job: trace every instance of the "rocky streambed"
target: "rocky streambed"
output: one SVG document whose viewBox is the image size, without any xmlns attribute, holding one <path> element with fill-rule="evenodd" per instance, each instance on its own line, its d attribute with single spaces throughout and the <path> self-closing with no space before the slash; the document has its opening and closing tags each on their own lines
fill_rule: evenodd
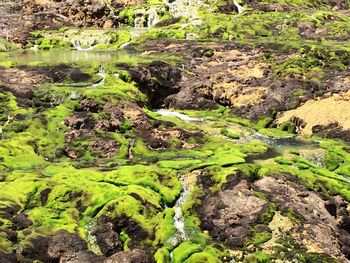
<svg viewBox="0 0 350 263">
<path fill-rule="evenodd" d="M 179 1 L 88 1 L 67 5 L 62 1 L 20 1 L 0 3 L 1 27 L 8 30 L 7 36 L 0 34 L 0 236 L 0 262 L 124 262 L 348 262 L 350 258 L 350 206 L 349 85 L 348 12 L 347 3 L 327 1 L 321 3 L 290 1 L 285 2 L 223 1 Z M 9 21 L 18 21 L 21 14 L 27 14 L 25 26 L 14 27 Z"/>
</svg>

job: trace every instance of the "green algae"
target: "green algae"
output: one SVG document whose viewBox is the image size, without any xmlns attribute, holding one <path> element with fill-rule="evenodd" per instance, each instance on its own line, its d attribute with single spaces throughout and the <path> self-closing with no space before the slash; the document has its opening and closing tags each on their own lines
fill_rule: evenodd
<svg viewBox="0 0 350 263">
<path fill-rule="evenodd" d="M 258 132 L 262 134 L 270 137 L 281 138 L 289 138 L 293 136 L 293 135 L 288 132 L 278 129 L 268 128 L 270 129 L 262 128 L 264 129 L 259 129 Z"/>
<path fill-rule="evenodd" d="M 173 251 L 173 262 L 176 263 L 184 262 L 187 259 L 193 254 L 197 252 L 201 251 L 201 246 L 197 244 L 195 244 L 189 241 L 182 243 Z"/>
<path fill-rule="evenodd" d="M 0 38 L 0 55 L 2 52 L 6 52 L 14 50 L 18 48 L 18 46 L 14 43 L 4 39 Z"/>
<path fill-rule="evenodd" d="M 214 255 L 210 253 L 206 252 L 199 252 L 201 253 L 196 253 L 192 254 L 189 258 L 184 261 L 184 262 L 189 263 L 201 262 L 216 263 L 223 262 L 220 260 Z"/>
<path fill-rule="evenodd" d="M 166 263 L 171 261 L 171 257 L 169 252 L 168 250 L 164 248 L 159 248 L 161 249 L 158 249 L 154 256 L 155 261 L 158 263 Z"/>
<path fill-rule="evenodd" d="M 212 240 L 199 227 L 200 221 L 194 210 L 205 194 L 197 183 L 182 209 L 185 217 L 185 227 L 191 238 L 174 249 L 169 240 L 176 230 L 173 223 L 174 210 L 166 207 L 174 204 L 181 191 L 178 175 L 182 172 L 200 170 L 202 174 L 210 174 L 213 185 L 209 191 L 218 192 L 228 181 L 229 176 L 240 173 L 254 180 L 257 172 L 259 176 L 282 174 L 293 175 L 309 188 L 330 196 L 341 193 L 349 201 L 349 186 L 343 175 L 349 176 L 349 156 L 342 146 L 331 143 L 320 146 L 327 148 L 324 169 L 299 156 L 286 157 L 278 156 L 273 160 L 278 164 L 246 164 L 245 158 L 267 152 L 268 144 L 256 141 L 239 145 L 228 141 L 222 135 L 238 141 L 240 135 L 231 125 L 236 124 L 255 129 L 264 135 L 280 138 L 289 138 L 294 130 L 288 128 L 273 129 L 267 128 L 272 119 L 264 120 L 257 124 L 230 114 L 225 106 L 215 110 L 197 111 L 182 111 L 186 114 L 215 122 L 207 126 L 184 122 L 174 117 L 164 117 L 148 109 L 143 110 L 152 118 L 173 123 L 176 128 L 203 132 L 205 136 L 199 144 L 194 149 L 177 149 L 177 139 L 171 139 L 171 148 L 159 151 L 150 149 L 145 141 L 136 134 L 132 122 L 126 119 L 122 125 L 120 134 L 99 131 L 98 137 L 108 136 L 122 144 L 118 154 L 101 167 L 76 168 L 83 164 L 94 165 L 95 158 L 88 151 L 81 159 L 74 161 L 58 156 L 58 152 L 65 147 L 64 133 L 69 129 L 61 122 L 77 110 L 79 98 L 89 98 L 101 105 L 107 102 L 119 103 L 125 101 L 135 102 L 142 106 L 147 104 L 147 99 L 131 81 L 129 74 L 113 65 L 103 65 L 107 74 L 104 84 L 96 89 L 89 89 L 86 85 L 96 83 L 101 79 L 96 76 L 100 61 L 86 68 L 80 61 L 76 64 L 94 77 L 91 83 L 71 83 L 65 81 L 64 85 L 54 85 L 42 87 L 50 96 L 37 90 L 34 95 L 50 102 L 50 108 L 43 104 L 39 107 L 41 116 L 30 117 L 28 121 L 21 123 L 17 121 L 4 128 L 6 140 L 0 143 L 0 154 L 5 156 L 1 163 L 9 172 L 4 175 L 4 192 L 1 196 L 1 206 L 18 205 L 24 209 L 33 223 L 34 235 L 49 235 L 63 228 L 87 239 L 86 226 L 106 215 L 112 218 L 126 217 L 136 222 L 148 235 L 141 245 L 150 246 L 157 262 L 170 262 L 170 250 L 173 250 L 174 262 L 219 262 L 225 252 L 213 248 Z M 323 49 L 315 46 L 310 53 L 308 48 L 318 41 L 311 41 L 303 46 L 297 42 L 304 40 L 292 24 L 299 20 L 309 21 L 311 16 L 331 30 L 329 34 L 341 37 L 347 34 L 347 24 L 337 21 L 326 22 L 326 14 L 284 13 L 277 12 L 269 13 L 253 11 L 248 15 L 237 16 L 203 13 L 204 25 L 181 29 L 179 24 L 163 28 L 150 30 L 134 42 L 141 42 L 148 38 L 166 38 L 185 39 L 191 32 L 207 38 L 253 40 L 256 36 L 264 38 L 269 42 L 281 43 L 287 47 L 298 47 L 295 57 L 285 59 L 272 70 L 280 78 L 295 77 L 317 79 L 323 76 L 324 68 L 346 69 L 347 55 L 336 54 L 333 48 Z M 72 39 L 62 40 L 62 34 L 71 34 L 69 30 L 63 30 L 58 34 L 45 32 L 34 35 L 39 49 L 73 48 Z M 114 49 L 131 40 L 130 31 L 105 32 L 101 35 L 111 40 L 94 45 L 95 49 Z M 274 256 L 258 251 L 245 258 L 244 262 L 270 262 Z M 28 115 L 27 111 L 16 107 L 13 96 L 4 107 L 6 113 Z M 258 246 L 270 238 L 270 232 L 256 232 L 250 242 Z M 265 224 L 270 222 L 277 208 L 272 203 L 261 216 L 260 221 Z M 133 238 L 126 228 L 119 233 L 124 246 L 124 251 L 128 251 Z M 118 58 L 116 63 L 125 63 L 135 66 L 145 58 L 124 57 Z M 130 8 L 118 15 L 133 26 L 134 12 Z M 294 1 L 282 1 L 291 6 L 315 6 L 319 3 Z M 129 137 L 136 139 L 132 152 L 134 160 L 128 160 Z M 301 257 L 306 262 L 315 262 L 321 258 L 308 253 Z M 12 247 L 6 236 L 1 237 L 0 249 Z M 41 192 L 47 188 L 52 189 L 45 203 L 40 200 Z M 76 141 L 76 149 L 84 148 L 89 140 Z M 20 236 L 20 244 L 30 243 L 28 237 Z M 1 62 L 8 67 L 17 65 L 13 61 Z M 302 96 L 301 91 L 296 91 L 293 96 Z M 78 99 L 69 99 L 73 92 Z M 80 37 L 84 36 L 83 30 L 79 30 Z M 259 40 L 258 45 L 264 44 L 264 40 Z M 102 115 L 97 114 L 93 117 L 97 119 Z M 216 131 L 208 136 L 207 131 Z M 11 227 L 9 221 L 4 225 Z M 8 93 L 2 97 L 11 97 Z M 54 100 L 60 105 L 53 105 Z M 282 27 L 274 28 L 278 24 Z"/>
<path fill-rule="evenodd" d="M 269 231 L 262 231 L 264 232 L 259 232 L 255 233 L 251 240 L 247 242 L 246 246 L 247 244 L 248 246 L 250 242 L 256 245 L 258 245 L 266 242 L 271 239 L 272 235 Z"/>
<path fill-rule="evenodd" d="M 258 172 L 259 176 L 265 176 L 271 174 L 285 174 L 294 176 L 300 180 L 300 182 L 307 186 L 308 188 L 313 190 L 317 192 L 320 192 L 327 196 L 333 196 L 339 194 L 343 196 L 348 201 L 350 197 L 350 185 L 348 181 L 341 176 L 327 170 L 323 168 L 315 168 L 307 164 L 303 161 L 304 162 L 300 162 L 296 165 L 297 169 L 292 166 L 288 165 L 278 165 L 280 164 L 264 166 Z"/>
<path fill-rule="evenodd" d="M 271 261 L 273 258 L 273 256 L 266 253 L 262 251 L 257 251 L 257 252 L 253 254 L 246 257 L 245 258 L 243 262 L 247 263 L 251 262 L 264 263 L 271 262 Z"/>
</svg>

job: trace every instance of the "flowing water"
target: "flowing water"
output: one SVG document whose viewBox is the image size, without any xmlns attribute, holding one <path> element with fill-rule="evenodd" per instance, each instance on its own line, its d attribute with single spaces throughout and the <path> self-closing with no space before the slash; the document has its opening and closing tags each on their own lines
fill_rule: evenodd
<svg viewBox="0 0 350 263">
<path fill-rule="evenodd" d="M 243 12 L 244 10 L 244 8 L 235 0 L 233 2 L 234 5 L 237 9 L 237 11 L 239 14 Z"/>
<path fill-rule="evenodd" d="M 83 41 L 77 40 L 72 40 L 72 43 L 76 50 L 81 51 L 86 51 L 93 50 L 94 48 L 94 43 L 90 43 L 86 40 L 81 40 Z"/>
<path fill-rule="evenodd" d="M 317 165 L 317 166 L 322 167 L 323 163 L 324 152 L 318 148 L 318 144 L 308 142 L 299 138 L 291 137 L 293 138 L 276 138 L 263 135 L 252 129 L 236 124 L 235 128 L 239 130 L 240 138 L 235 140 L 227 138 L 227 140 L 237 143 L 247 143 L 253 141 L 259 141 L 266 144 L 279 154 L 285 154 L 290 148 L 297 148 L 300 152 L 301 156 Z M 175 213 L 174 218 L 174 224 L 176 228 L 176 232 L 169 242 L 175 247 L 180 243 L 188 240 L 188 233 L 186 233 L 185 222 L 182 212 L 182 207 L 188 199 L 192 190 L 192 187 L 195 182 L 189 183 L 187 179 L 188 174 L 182 174 L 179 179 L 183 188 L 182 192 L 174 207 Z M 161 109 L 156 112 L 164 116 L 169 116 L 178 118 L 186 122 L 191 122 L 195 124 L 200 128 L 204 130 L 212 129 L 212 122 L 201 118 L 194 118 L 172 110 Z M 269 153 L 265 154 L 269 156 Z"/>
<path fill-rule="evenodd" d="M 169 10 L 174 17 L 196 18 L 199 9 L 203 4 L 201 0 L 175 0 L 177 1 L 169 2 L 167 3 Z"/>
<path fill-rule="evenodd" d="M 164 109 L 160 109 L 156 111 L 156 112 L 164 116 L 167 116 L 176 117 L 184 121 L 189 122 L 205 122 L 205 120 L 201 118 L 193 118 L 175 111 L 172 111 Z"/>
<path fill-rule="evenodd" d="M 158 13 L 159 9 L 159 6 L 155 5 L 157 6 L 152 6 L 135 10 L 134 28 L 150 28 L 157 24 L 160 20 Z"/>
</svg>

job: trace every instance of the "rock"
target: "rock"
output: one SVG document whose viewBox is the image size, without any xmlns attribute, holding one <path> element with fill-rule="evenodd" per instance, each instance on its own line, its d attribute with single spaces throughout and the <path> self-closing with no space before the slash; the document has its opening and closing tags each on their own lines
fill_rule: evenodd
<svg viewBox="0 0 350 263">
<path fill-rule="evenodd" d="M 340 138 L 346 141 L 350 141 L 350 120 L 348 110 L 350 91 L 344 92 L 337 95 L 332 95 L 327 98 L 321 98 L 318 100 L 309 100 L 298 108 L 284 112 L 276 121 L 279 124 L 283 122 L 295 119 L 302 119 L 304 125 L 299 128 L 301 128 L 299 133 L 311 135 L 312 134 L 325 137 L 334 138 Z M 330 107 L 333 111 L 328 111 Z"/>
<path fill-rule="evenodd" d="M 76 254 L 76 257 L 65 260 L 64 263 L 104 263 L 105 261 L 105 257 L 96 255 L 94 253 L 90 252 L 80 252 Z"/>
<path fill-rule="evenodd" d="M 106 29 L 112 28 L 114 25 L 113 21 L 109 19 L 110 20 L 106 20 L 103 25 L 103 28 Z"/>
<path fill-rule="evenodd" d="M 164 98 L 172 94 L 176 93 L 179 89 L 178 83 L 181 79 L 181 72 L 175 67 L 171 65 L 161 61 L 154 61 L 149 64 L 141 66 L 137 68 L 126 68 L 129 72 L 131 76 L 133 81 L 137 82 L 141 91 L 143 92 L 149 97 L 150 103 L 154 108 L 158 108 L 162 105 Z"/>
<path fill-rule="evenodd" d="M 44 189 L 42 192 L 41 190 L 40 197 L 40 198 L 42 205 L 45 205 L 48 199 L 48 195 L 50 194 L 51 190 L 50 188 L 48 188 Z"/>
<path fill-rule="evenodd" d="M 2 251 L 0 251 L 0 263 L 16 263 L 18 262 L 15 254 L 10 253 L 6 253 Z"/>
<path fill-rule="evenodd" d="M 316 125 L 312 127 L 312 133 L 319 136 L 329 138 L 340 138 L 344 140 L 345 141 L 350 142 L 350 131 L 349 129 L 345 129 L 338 123 L 330 123 L 332 124 L 324 125 Z"/>
<path fill-rule="evenodd" d="M 91 150 L 92 154 L 97 156 L 99 158 L 110 158 L 114 157 L 117 153 L 119 149 L 120 145 L 120 143 L 112 139 L 101 139 L 90 142 L 87 147 Z"/>
<path fill-rule="evenodd" d="M 325 202 L 320 195 L 288 181 L 288 177 L 279 181 L 272 177 L 264 177 L 253 184 L 257 189 L 267 195 L 270 202 L 276 203 L 283 210 L 291 209 L 300 217 L 299 228 L 294 228 L 292 235 L 296 241 L 303 244 L 310 249 L 333 256 L 344 259 L 348 256 L 341 251 L 350 245 L 346 240 L 350 238 L 350 234 L 342 230 L 338 223 L 339 205 L 343 206 L 341 198 L 335 197 L 334 201 Z M 307 196 L 299 194 L 307 192 Z M 338 211 L 334 213 L 335 208 Z M 345 212 L 347 217 L 348 212 Z"/>
<path fill-rule="evenodd" d="M 105 260 L 104 263 L 147 263 L 152 262 L 152 260 L 150 256 L 144 251 L 139 249 L 135 249 L 129 252 L 120 252 L 113 255 Z"/>
<path fill-rule="evenodd" d="M 28 219 L 27 215 L 21 213 L 14 217 L 13 222 L 15 223 L 17 230 L 22 230 L 27 228 L 31 226 L 34 223 L 29 219 Z"/>
<path fill-rule="evenodd" d="M 99 246 L 102 252 L 105 256 L 111 256 L 111 255 L 123 250 L 123 245 L 119 238 L 119 236 L 115 230 L 113 229 L 113 225 L 110 223 L 106 223 L 98 225 L 92 229 L 92 233 L 96 238 L 97 243 Z"/>
<path fill-rule="evenodd" d="M 54 260 L 60 260 L 60 262 L 67 262 L 69 259 L 77 257 L 78 253 L 87 250 L 87 245 L 85 241 L 75 234 L 72 234 L 64 230 L 61 230 L 54 235 L 53 235 L 48 238 L 48 246 L 47 253 L 50 258 Z"/>
<path fill-rule="evenodd" d="M 249 188 L 250 183 L 244 179 L 238 179 L 235 186 L 233 186 L 232 190 L 224 190 L 214 195 L 207 196 L 203 201 L 200 211 L 202 221 L 201 228 L 209 231 L 210 235 L 224 242 L 231 247 L 241 247 L 253 234 L 249 227 L 256 224 L 260 216 L 264 210 L 267 202 L 253 195 L 253 194 Z"/>
<path fill-rule="evenodd" d="M 93 118 L 89 115 L 86 113 L 82 112 L 78 112 L 74 114 L 75 115 L 69 117 L 64 120 L 65 125 L 66 125 L 72 129 L 76 130 L 85 129 L 92 129 L 94 126 L 95 122 Z"/>
<path fill-rule="evenodd" d="M 98 112 L 100 109 L 99 104 L 96 102 L 92 100 L 88 99 L 84 99 L 80 102 L 80 106 L 82 110 L 94 113 Z"/>
</svg>

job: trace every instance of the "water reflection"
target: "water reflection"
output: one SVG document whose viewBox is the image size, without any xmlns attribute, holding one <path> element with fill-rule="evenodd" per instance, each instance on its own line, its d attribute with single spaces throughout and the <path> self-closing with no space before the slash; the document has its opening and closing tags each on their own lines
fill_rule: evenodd
<svg viewBox="0 0 350 263">
<path fill-rule="evenodd" d="M 112 51 L 88 51 L 66 50 L 35 51 L 29 50 L 18 52 L 10 52 L 0 58 L 0 63 L 1 61 L 12 60 L 19 64 L 25 64 L 30 63 L 39 62 L 47 64 L 51 64 L 79 62 L 89 62 L 108 63 L 116 61 L 127 60 L 131 60 L 140 55 L 136 52 L 128 51 L 124 50 Z"/>
</svg>

